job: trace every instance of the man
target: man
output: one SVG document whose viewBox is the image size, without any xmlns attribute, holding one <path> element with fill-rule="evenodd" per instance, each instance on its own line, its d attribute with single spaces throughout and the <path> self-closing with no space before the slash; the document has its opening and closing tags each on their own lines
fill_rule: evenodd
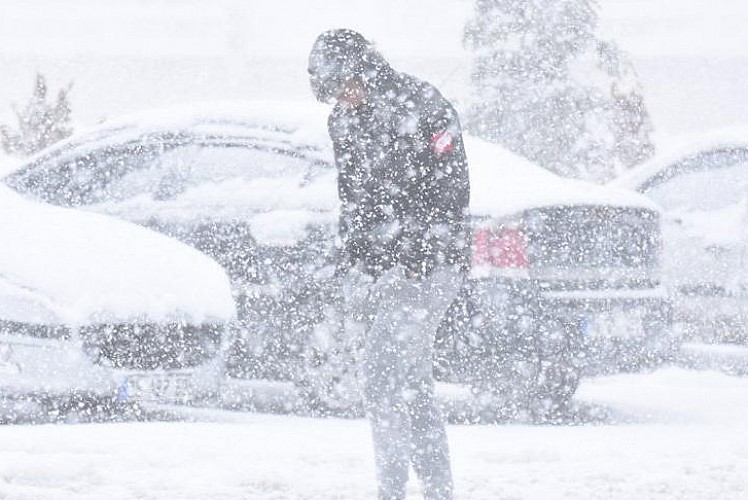
<svg viewBox="0 0 748 500">
<path fill-rule="evenodd" d="M 362 367 L 365 409 L 372 426 L 380 499 L 403 499 L 410 464 L 421 481 L 426 499 L 452 499 L 453 487 L 445 428 L 434 402 L 433 341 L 441 319 L 461 287 L 469 265 L 469 247 L 466 222 L 469 197 L 467 166 L 457 113 L 433 86 L 392 69 L 370 42 L 353 30 L 337 29 L 322 33 L 317 39 L 308 58 L 311 87 L 318 101 L 336 102 L 328 123 L 338 170 L 338 187 L 341 204 L 340 232 L 344 248 L 347 279 L 364 287 L 366 299 L 355 304 L 358 319 L 365 323 Z"/>
</svg>

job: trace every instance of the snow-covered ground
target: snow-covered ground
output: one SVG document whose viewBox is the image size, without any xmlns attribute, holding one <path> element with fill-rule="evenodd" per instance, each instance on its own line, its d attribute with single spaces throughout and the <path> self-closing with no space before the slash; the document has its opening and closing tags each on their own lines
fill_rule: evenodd
<svg viewBox="0 0 748 500">
<path fill-rule="evenodd" d="M 584 381 L 577 401 L 604 416 L 594 424 L 557 426 L 493 425 L 450 425 L 448 429 L 458 498 L 466 500 L 547 499 L 736 499 L 748 497 L 748 380 L 713 372 L 667 368 L 651 374 L 623 375 Z M 207 410 L 190 412 L 188 421 L 106 424 L 57 425 L 0 427 L 0 498 L 17 500 L 180 499 L 366 499 L 375 497 L 374 466 L 368 424 L 363 420 L 315 419 L 290 416 Z M 409 498 L 420 497 L 417 481 L 410 482 Z"/>
</svg>

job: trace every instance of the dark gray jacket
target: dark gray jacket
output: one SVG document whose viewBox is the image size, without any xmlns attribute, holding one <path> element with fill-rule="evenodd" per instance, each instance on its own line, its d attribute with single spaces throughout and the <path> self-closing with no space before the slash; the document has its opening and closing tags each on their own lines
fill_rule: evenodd
<svg viewBox="0 0 748 500">
<path fill-rule="evenodd" d="M 409 75 L 396 72 L 390 68 L 380 68 L 375 80 L 369 81 L 366 101 L 358 107 L 350 109 L 338 104 L 331 114 L 328 123 L 338 169 L 338 187 L 342 208 L 340 229 L 348 264 L 361 263 L 365 271 L 375 277 L 399 263 L 413 274 L 426 276 L 439 264 L 455 264 L 466 272 L 470 263 L 470 250 L 468 229 L 469 179 L 459 120 L 453 107 L 434 87 Z"/>
</svg>

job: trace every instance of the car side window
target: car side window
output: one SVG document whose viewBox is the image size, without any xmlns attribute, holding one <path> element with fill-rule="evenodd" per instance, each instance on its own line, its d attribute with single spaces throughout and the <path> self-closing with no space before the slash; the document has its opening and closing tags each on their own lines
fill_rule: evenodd
<svg viewBox="0 0 748 500">
<path fill-rule="evenodd" d="M 142 143 L 135 143 L 98 150 L 94 154 L 89 168 L 78 170 L 76 177 L 76 184 L 80 193 L 85 197 L 88 203 L 95 203 L 118 197 L 113 189 L 122 178 L 132 175 L 148 178 L 147 173 L 157 165 L 162 151 L 162 145 Z"/>
<path fill-rule="evenodd" d="M 218 182 L 235 178 L 246 179 L 287 177 L 291 178 L 308 176 L 310 170 L 315 168 L 314 161 L 291 150 L 280 147 L 274 147 L 248 142 L 235 142 L 214 141 L 205 143 L 198 143 L 177 148 L 162 157 L 162 164 L 165 169 L 182 172 L 180 176 L 187 179 L 190 184 L 199 184 L 207 182 Z"/>
<path fill-rule="evenodd" d="M 148 168 L 130 172 L 113 183 L 110 189 L 110 199 L 123 199 L 148 192 L 153 199 L 162 200 L 170 199 L 193 187 L 229 182 L 243 182 L 261 179 L 276 179 L 286 178 L 303 184 L 309 176 L 315 176 L 318 170 L 330 171 L 330 166 L 285 150 L 259 147 L 255 144 L 216 142 L 202 143 L 195 142 L 172 147 L 165 151 Z"/>
<path fill-rule="evenodd" d="M 76 206 L 124 200 L 144 195 L 151 199 L 161 200 L 170 199 L 193 186 L 261 179 L 288 179 L 303 184 L 321 174 L 334 172 L 332 165 L 317 158 L 312 151 L 284 143 L 265 144 L 262 140 L 243 138 L 200 138 L 184 135 L 146 136 L 120 144 L 103 146 L 83 152 L 79 150 L 38 163 L 10 181 L 20 188 L 49 202 L 65 206 Z"/>
<path fill-rule="evenodd" d="M 646 187 L 644 192 L 668 211 L 713 211 L 744 203 L 748 196 L 748 151 L 740 149 L 724 149 L 705 153 L 687 158 L 673 165 Z"/>
</svg>

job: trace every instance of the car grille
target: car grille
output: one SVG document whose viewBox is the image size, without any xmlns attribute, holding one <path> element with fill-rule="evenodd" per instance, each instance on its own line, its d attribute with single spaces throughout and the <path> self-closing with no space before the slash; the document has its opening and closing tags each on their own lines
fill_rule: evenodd
<svg viewBox="0 0 748 500">
<path fill-rule="evenodd" d="M 659 283 L 660 232 L 659 225 L 659 216 L 656 212 L 642 208 L 599 206 L 572 206 L 536 209 L 526 214 L 524 224 L 527 235 L 527 257 L 530 263 L 531 277 L 544 281 L 552 288 L 608 288 L 612 287 L 649 288 Z"/>
<path fill-rule="evenodd" d="M 220 348 L 222 327 L 214 324 L 188 325 L 177 322 L 155 324 L 147 323 L 106 324 L 80 328 L 80 332 L 85 351 L 94 362 L 103 366 L 126 369 L 150 370 L 157 369 L 176 369 L 194 367 L 215 357 Z"/>
</svg>

